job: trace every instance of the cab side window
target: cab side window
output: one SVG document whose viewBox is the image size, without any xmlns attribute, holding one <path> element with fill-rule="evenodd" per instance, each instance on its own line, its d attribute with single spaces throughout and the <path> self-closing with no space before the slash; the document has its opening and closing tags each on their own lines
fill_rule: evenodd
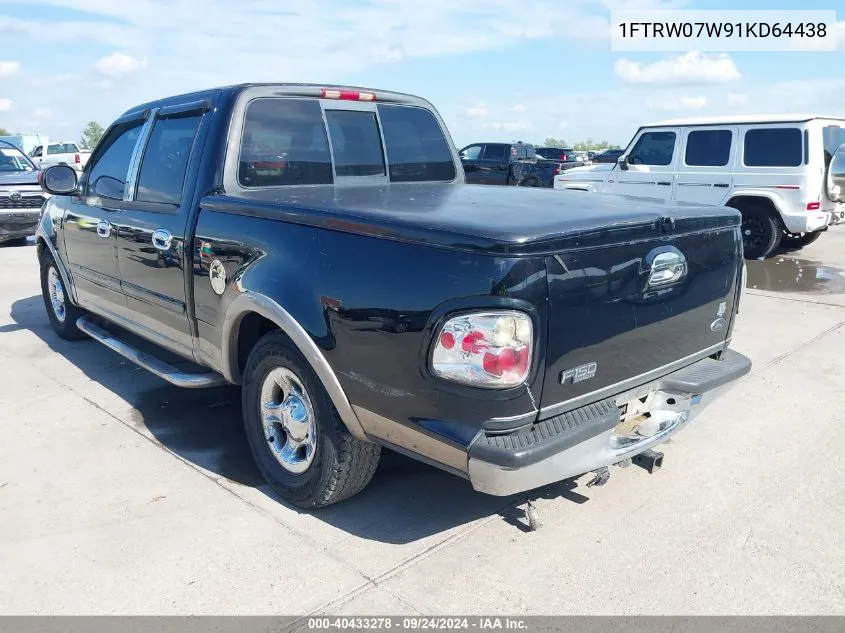
<svg viewBox="0 0 845 633">
<path fill-rule="evenodd" d="M 479 145 L 475 145 L 464 148 L 461 153 L 461 158 L 465 160 L 479 160 L 482 152 L 483 146 Z"/>
<path fill-rule="evenodd" d="M 676 132 L 654 131 L 642 134 L 628 155 L 628 164 L 635 165 L 667 166 L 672 163 L 676 141 Z"/>
<path fill-rule="evenodd" d="M 90 170 L 88 178 L 89 188 L 87 193 L 115 200 L 122 200 L 125 192 L 130 160 L 144 122 L 139 120 L 114 127 L 101 142 L 93 165 Z"/>
<path fill-rule="evenodd" d="M 146 148 L 141 166 L 136 197 L 137 201 L 174 204 L 179 205 L 182 200 L 182 193 L 188 161 L 201 118 L 200 115 L 163 118 L 156 121 Z"/>
<path fill-rule="evenodd" d="M 685 154 L 685 164 L 689 166 L 697 166 L 720 167 L 726 166 L 729 162 L 733 135 L 731 130 L 696 130 L 688 133 Z"/>
</svg>

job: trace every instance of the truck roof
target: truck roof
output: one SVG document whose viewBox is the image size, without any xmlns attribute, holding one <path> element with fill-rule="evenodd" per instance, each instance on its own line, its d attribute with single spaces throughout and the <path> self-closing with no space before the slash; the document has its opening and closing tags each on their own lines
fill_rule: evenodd
<svg viewBox="0 0 845 633">
<path fill-rule="evenodd" d="M 750 114 L 684 118 L 661 121 L 647 124 L 641 127 L 665 127 L 711 125 L 742 124 L 773 123 L 781 123 L 804 122 L 816 119 L 827 119 L 845 121 L 845 117 L 814 114 L 785 113 L 783 114 L 762 114 L 758 115 Z"/>
<path fill-rule="evenodd" d="M 425 106 L 433 109 L 432 105 L 426 100 L 414 95 L 366 87 L 329 84 L 266 82 L 236 84 L 216 87 L 198 91 L 169 96 L 134 106 L 123 113 L 122 117 L 148 108 L 193 100 L 211 99 L 220 95 L 233 96 L 251 87 L 263 87 L 278 88 L 280 96 L 298 96 L 319 98 L 323 89 L 333 90 L 365 92 L 376 94 L 376 102 L 406 103 Z"/>
</svg>

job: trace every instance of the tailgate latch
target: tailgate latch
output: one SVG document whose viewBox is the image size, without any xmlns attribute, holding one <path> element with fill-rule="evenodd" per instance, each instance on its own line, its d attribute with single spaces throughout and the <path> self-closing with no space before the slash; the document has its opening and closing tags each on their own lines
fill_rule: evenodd
<svg viewBox="0 0 845 633">
<path fill-rule="evenodd" d="M 648 280 L 648 287 L 655 287 L 667 285 L 680 281 L 687 274 L 687 264 L 686 259 L 682 252 L 673 246 L 664 246 L 653 250 L 646 257 L 646 263 L 650 268 L 650 272 Z"/>
</svg>

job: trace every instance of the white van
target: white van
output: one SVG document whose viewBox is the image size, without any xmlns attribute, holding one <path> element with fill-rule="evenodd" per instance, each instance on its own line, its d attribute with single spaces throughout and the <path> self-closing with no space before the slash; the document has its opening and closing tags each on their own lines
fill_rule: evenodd
<svg viewBox="0 0 845 633">
<path fill-rule="evenodd" d="M 797 249 L 815 241 L 828 226 L 845 220 L 845 205 L 833 201 L 827 192 L 827 169 L 833 154 L 845 140 L 845 118 L 807 115 L 740 116 L 675 120 L 647 125 L 640 128 L 616 164 L 596 164 L 571 169 L 554 178 L 554 189 L 573 189 L 734 207 L 742 212 L 745 256 L 750 259 L 768 257 L 779 247 Z"/>
</svg>

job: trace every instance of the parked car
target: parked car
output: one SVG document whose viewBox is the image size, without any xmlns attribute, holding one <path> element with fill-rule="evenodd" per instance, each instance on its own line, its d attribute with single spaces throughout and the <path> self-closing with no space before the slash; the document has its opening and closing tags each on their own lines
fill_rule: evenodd
<svg viewBox="0 0 845 633">
<path fill-rule="evenodd" d="M 47 144 L 47 152 L 44 156 L 44 145 L 37 145 L 30 153 L 30 158 L 39 168 L 44 169 L 52 165 L 65 164 L 71 166 L 79 171 L 83 170 L 91 152 L 88 150 L 80 149 L 76 143 L 70 142 L 55 142 Z"/>
<path fill-rule="evenodd" d="M 537 154 L 533 145 L 520 142 L 516 143 L 477 143 L 464 147 L 459 154 L 468 183 L 473 184 L 502 185 L 513 185 L 531 187 L 552 187 L 554 176 L 561 172 L 562 161 L 543 160 Z"/>
<path fill-rule="evenodd" d="M 19 243 L 25 242 L 28 237 L 34 235 L 45 196 L 38 181 L 38 170 L 29 158 L 19 149 L 11 143 L 0 141 L 0 244 Z"/>
<path fill-rule="evenodd" d="M 543 147 L 541 148 L 535 148 L 537 155 L 542 159 L 555 161 L 559 164 L 556 174 L 553 169 L 553 176 L 572 168 L 584 165 L 585 163 L 572 148 L 561 148 Z"/>
<path fill-rule="evenodd" d="M 832 155 L 845 140 L 845 119 L 812 115 L 740 116 L 675 120 L 642 126 L 615 165 L 595 165 L 570 171 L 555 180 L 555 189 L 577 189 L 734 207 L 742 213 L 745 256 L 752 259 L 769 257 L 780 247 L 799 249 L 813 242 L 831 225 L 845 221 L 845 205 L 835 202 L 826 189 L 826 173 Z"/>
<path fill-rule="evenodd" d="M 620 156 L 621 156 L 624 150 L 620 149 L 609 149 L 594 154 L 590 160 L 595 164 L 606 164 L 608 163 L 615 164 Z"/>
<path fill-rule="evenodd" d="M 438 113 L 426 100 L 404 94 L 334 86 L 263 84 L 232 86 L 134 106 L 109 127 L 80 179 L 70 166 L 51 166 L 41 178 L 49 198 L 37 234 L 43 298 L 49 319 L 58 336 L 72 340 L 88 335 L 171 383 L 190 388 L 242 384 L 243 418 L 252 453 L 267 482 L 285 499 L 309 509 L 340 501 L 364 489 L 376 468 L 383 445 L 468 479 L 477 491 L 506 496 L 591 471 L 603 483 L 611 465 L 633 457 L 656 465 L 654 447 L 687 425 L 716 392 L 750 370 L 750 360 L 728 348 L 743 283 L 739 213 L 733 209 L 466 184 L 458 154 Z M 200 366 L 194 373 L 136 349 L 122 333 L 126 329 Z M 257 175 L 253 164 L 271 154 L 285 157 L 282 165 Z M 183 265 L 160 265 L 156 253 L 166 253 Z"/>
</svg>

